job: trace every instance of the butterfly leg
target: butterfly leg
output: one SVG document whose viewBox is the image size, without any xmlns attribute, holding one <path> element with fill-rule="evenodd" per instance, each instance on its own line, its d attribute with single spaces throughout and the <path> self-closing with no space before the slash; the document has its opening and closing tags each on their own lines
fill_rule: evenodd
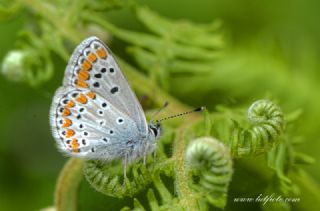
<svg viewBox="0 0 320 211">
<path fill-rule="evenodd" d="M 128 154 L 125 154 L 125 158 L 123 160 L 124 170 L 123 174 L 124 176 L 123 185 L 125 185 L 126 181 L 126 177 L 127 179 L 126 174 L 126 169 L 128 161 Z"/>
<path fill-rule="evenodd" d="M 145 145 L 144 152 L 144 154 L 143 163 L 146 168 L 146 162 L 148 154 L 149 143 L 147 142 Z"/>
<path fill-rule="evenodd" d="M 156 158 L 156 154 L 157 156 L 156 150 L 156 148 L 153 153 L 154 162 L 155 164 Z"/>
</svg>

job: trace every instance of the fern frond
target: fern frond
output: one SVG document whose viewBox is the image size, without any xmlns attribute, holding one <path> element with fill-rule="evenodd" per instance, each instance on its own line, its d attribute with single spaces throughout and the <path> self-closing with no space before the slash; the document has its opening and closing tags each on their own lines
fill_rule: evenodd
<svg viewBox="0 0 320 211">
<path fill-rule="evenodd" d="M 162 88 L 168 90 L 171 74 L 185 72 L 196 74 L 202 74 L 207 73 L 212 70 L 211 66 L 213 61 L 221 56 L 221 50 L 224 45 L 221 34 L 218 30 L 220 26 L 220 22 L 215 21 L 209 24 L 204 25 L 200 25 L 185 21 L 175 21 L 169 20 L 157 14 L 151 10 L 145 7 L 135 5 L 135 14 L 139 21 L 155 34 L 149 34 L 121 29 L 100 18 L 93 17 L 88 13 L 84 15 L 85 19 L 95 22 L 107 29 L 116 37 L 133 45 L 129 50 L 140 67 L 147 72 L 152 80 L 159 83 Z"/>
<path fill-rule="evenodd" d="M 268 100 L 258 100 L 252 104 L 248 110 L 248 120 L 252 126 L 248 129 L 244 129 L 240 126 L 238 122 L 234 121 L 234 126 L 233 130 L 232 135 L 229 141 L 229 145 L 231 146 L 231 152 L 233 156 L 240 156 L 252 154 L 260 154 L 267 151 L 269 149 L 277 142 L 279 141 L 279 138 L 283 131 L 284 123 L 283 117 L 283 113 L 280 108 L 274 103 Z"/>
<path fill-rule="evenodd" d="M 290 135 L 293 128 L 290 127 L 297 118 L 301 114 L 301 110 L 298 110 L 286 115 L 286 121 L 287 132 L 289 129 L 289 132 L 285 133 L 283 137 L 283 141 L 272 149 L 267 153 L 267 161 L 268 167 L 272 169 L 275 173 L 273 180 L 269 185 L 269 189 L 274 192 L 287 196 L 294 196 L 299 195 L 299 189 L 296 184 L 293 183 L 289 176 L 292 171 L 299 169 L 298 165 L 306 165 L 311 164 L 315 161 L 313 158 L 305 154 L 296 151 L 294 146 L 300 143 L 295 140 L 294 136 Z"/>
<path fill-rule="evenodd" d="M 152 180 L 152 175 L 147 169 L 147 168 L 140 163 L 135 165 L 132 169 L 131 167 L 129 174 L 130 178 L 123 178 L 113 173 L 112 166 L 111 164 L 104 164 L 97 161 L 86 161 L 84 167 L 84 174 L 87 180 L 97 191 L 109 196 L 117 197 L 118 198 L 122 198 L 126 196 L 132 197 L 133 196 L 145 188 Z"/>
<path fill-rule="evenodd" d="M 192 176 L 197 176 L 198 182 L 194 182 L 193 187 L 196 191 L 200 193 L 203 197 L 206 197 L 209 202 L 217 207 L 224 208 L 226 202 L 228 187 L 231 180 L 232 175 L 233 171 L 232 166 L 232 161 L 229 149 L 216 139 L 209 137 L 201 137 L 191 142 L 188 147 L 186 153 L 186 163 Z"/>
<path fill-rule="evenodd" d="M 149 210 L 153 211 L 164 210 L 184 210 L 180 204 L 179 199 L 179 198 L 169 191 L 167 187 L 164 184 L 161 178 L 160 173 L 161 172 L 157 172 L 156 174 L 155 172 L 154 188 L 149 188 L 147 192 L 147 198 L 148 204 L 144 205 L 136 198 L 134 200 L 134 205 L 133 209 L 128 209 L 130 210 L 140 211 L 141 210 Z M 124 210 L 125 210 L 129 208 L 125 207 Z"/>
</svg>

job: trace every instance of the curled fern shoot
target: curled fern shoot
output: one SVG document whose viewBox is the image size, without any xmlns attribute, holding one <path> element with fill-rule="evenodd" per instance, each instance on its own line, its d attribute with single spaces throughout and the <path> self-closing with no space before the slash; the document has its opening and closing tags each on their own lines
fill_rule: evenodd
<svg viewBox="0 0 320 211">
<path fill-rule="evenodd" d="M 201 197 L 205 196 L 208 202 L 215 206 L 222 208 L 225 206 L 226 202 L 228 187 L 231 180 L 232 175 L 233 171 L 232 166 L 232 161 L 229 149 L 222 143 L 215 139 L 211 137 L 202 137 L 195 140 L 187 147 L 186 156 L 186 162 L 188 166 L 190 174 L 193 178 L 193 182 L 192 186 L 196 191 L 196 192 L 200 193 Z"/>
<path fill-rule="evenodd" d="M 231 152 L 233 156 L 239 156 L 255 154 L 259 154 L 265 152 L 272 147 L 275 143 L 279 141 L 281 135 L 284 129 L 284 122 L 283 113 L 281 109 L 274 103 L 268 100 L 258 100 L 251 105 L 248 110 L 248 119 L 252 128 L 246 129 L 241 128 L 238 122 L 234 121 L 234 127 L 232 135 L 229 143 L 231 147 Z"/>
<path fill-rule="evenodd" d="M 84 173 L 85 177 L 92 187 L 99 192 L 109 196 L 120 198 L 127 196 L 131 197 L 143 189 L 151 182 L 152 178 L 146 167 L 141 163 L 137 163 L 130 169 L 129 178 L 124 178 L 125 182 L 125 186 L 123 183 L 123 178 L 117 175 L 122 173 L 117 171 L 119 170 L 118 165 L 113 167 L 111 163 L 107 165 L 102 163 L 98 161 L 86 161 L 84 167 Z"/>
</svg>

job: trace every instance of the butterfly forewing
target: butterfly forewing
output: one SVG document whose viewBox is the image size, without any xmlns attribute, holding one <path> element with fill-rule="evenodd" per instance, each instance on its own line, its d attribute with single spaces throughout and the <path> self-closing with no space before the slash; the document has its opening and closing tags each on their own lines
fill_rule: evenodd
<svg viewBox="0 0 320 211">
<path fill-rule="evenodd" d="M 147 123 L 142 109 L 135 95 L 132 91 L 127 81 L 122 73 L 111 52 L 105 44 L 96 37 L 90 37 L 82 42 L 75 50 L 70 60 L 65 72 L 64 86 L 70 86 L 83 89 L 88 89 L 98 94 L 103 98 L 113 104 L 113 106 L 133 120 L 137 126 L 139 132 L 142 137 L 147 135 Z"/>
<path fill-rule="evenodd" d="M 87 89 L 71 87 L 60 87 L 56 92 L 51 109 L 51 123 L 52 129 L 60 150 L 69 155 L 79 156 L 97 159 L 111 159 L 124 156 L 123 152 L 125 152 L 124 148 L 126 147 L 125 142 L 129 140 L 135 140 L 139 138 L 139 134 L 136 125 L 132 119 L 118 109 L 107 100 L 99 94 Z"/>
</svg>

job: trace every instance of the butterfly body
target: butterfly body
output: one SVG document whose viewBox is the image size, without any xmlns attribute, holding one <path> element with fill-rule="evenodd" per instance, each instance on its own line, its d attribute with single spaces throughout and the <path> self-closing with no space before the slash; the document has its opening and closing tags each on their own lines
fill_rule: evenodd
<svg viewBox="0 0 320 211">
<path fill-rule="evenodd" d="M 136 97 L 107 46 L 96 37 L 90 37 L 83 41 L 75 50 L 70 59 L 66 69 L 63 84 L 56 92 L 54 96 L 50 112 L 50 125 L 59 150 L 68 156 L 74 156 L 89 159 L 96 159 L 105 161 L 115 159 L 123 159 L 126 163 L 143 156 L 145 158 L 148 153 L 154 151 L 156 147 L 156 141 L 160 134 L 160 124 L 147 123 L 144 113 Z"/>
</svg>

